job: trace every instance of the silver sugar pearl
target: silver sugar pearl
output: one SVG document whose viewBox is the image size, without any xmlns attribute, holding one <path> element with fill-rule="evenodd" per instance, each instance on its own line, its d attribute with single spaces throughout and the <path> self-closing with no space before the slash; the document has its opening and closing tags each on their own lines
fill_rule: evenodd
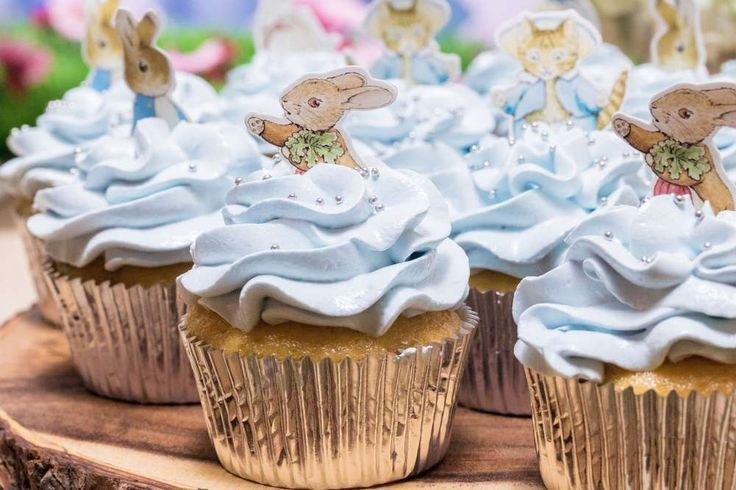
<svg viewBox="0 0 736 490">
<path fill-rule="evenodd" d="M 324 199 L 320 197 L 317 197 L 315 201 L 317 205 L 323 205 L 324 203 Z"/>
<path fill-rule="evenodd" d="M 525 156 L 523 155 L 519 155 L 517 159 L 518 164 L 519 163 L 523 163 L 525 160 Z"/>
<path fill-rule="evenodd" d="M 489 192 L 489 198 L 491 199 L 495 199 L 497 196 L 497 191 L 495 189 L 491 189 Z"/>
<path fill-rule="evenodd" d="M 549 152 L 552 154 L 556 153 L 557 148 L 555 144 L 549 146 Z"/>
<path fill-rule="evenodd" d="M 189 171 L 192 172 L 196 172 L 197 170 L 197 165 L 194 163 L 190 163 L 188 166 Z"/>
<path fill-rule="evenodd" d="M 606 205 L 608 201 L 608 197 L 604 196 L 600 198 L 600 201 L 601 205 Z"/>
<path fill-rule="evenodd" d="M 685 201 L 685 196 L 680 194 L 674 196 L 674 202 L 679 205 L 683 204 Z"/>
<path fill-rule="evenodd" d="M 276 243 L 275 243 L 270 246 L 271 251 L 272 250 L 278 250 L 280 249 L 280 245 Z"/>
<path fill-rule="evenodd" d="M 570 129 L 574 127 L 575 125 L 574 121 L 570 119 L 571 120 L 567 120 L 566 125 L 568 129 Z"/>
<path fill-rule="evenodd" d="M 654 260 L 652 257 L 644 256 L 641 259 L 642 262 L 646 264 L 651 264 Z"/>
<path fill-rule="evenodd" d="M 268 180 L 272 178 L 273 177 L 269 174 L 265 174 L 262 176 L 262 180 Z"/>
<path fill-rule="evenodd" d="M 695 216 L 697 220 L 703 219 L 704 215 L 704 213 L 701 209 L 695 211 Z"/>
<path fill-rule="evenodd" d="M 375 195 L 373 195 L 369 197 L 368 200 L 370 204 L 374 204 L 378 201 L 378 197 Z"/>
<path fill-rule="evenodd" d="M 712 243 L 710 242 L 705 242 L 703 245 L 704 250 L 708 250 L 712 248 Z"/>
<path fill-rule="evenodd" d="M 272 160 L 276 163 L 277 163 L 281 162 L 282 158 L 282 155 L 279 153 L 277 153 L 273 155 Z"/>
<path fill-rule="evenodd" d="M 235 185 L 239 185 L 243 182 L 243 178 L 241 177 L 236 177 L 234 180 Z"/>
<path fill-rule="evenodd" d="M 509 146 L 514 146 L 516 142 L 517 141 L 513 138 L 509 138 L 508 141 Z"/>
<path fill-rule="evenodd" d="M 378 168 L 377 167 L 373 167 L 372 169 L 371 167 L 371 175 L 376 178 L 380 176 L 380 172 Z"/>
<path fill-rule="evenodd" d="M 491 166 L 491 162 L 487 160 L 482 163 L 483 168 L 484 167 L 487 168 Z"/>
<path fill-rule="evenodd" d="M 380 203 L 376 205 L 374 209 L 375 209 L 376 212 L 380 212 L 384 211 L 385 208 L 383 204 Z"/>
<path fill-rule="evenodd" d="M 473 153 L 478 153 L 480 151 L 480 147 L 477 145 L 472 145 L 470 148 L 470 152 Z"/>
<path fill-rule="evenodd" d="M 80 147 L 75 147 L 73 150 L 74 154 L 78 155 L 79 154 L 83 151 L 82 150 Z"/>
<path fill-rule="evenodd" d="M 343 203 L 343 197 L 341 195 L 337 195 L 336 197 L 335 195 L 335 202 L 339 205 Z"/>
<path fill-rule="evenodd" d="M 296 193 L 292 192 L 293 193 L 289 193 L 288 198 L 288 199 L 292 199 L 292 200 L 297 198 L 297 197 Z"/>
<path fill-rule="evenodd" d="M 534 132 L 537 132 L 539 128 L 539 124 L 537 122 L 533 122 L 535 123 L 532 123 L 531 127 Z"/>
<path fill-rule="evenodd" d="M 609 231 L 607 231 L 604 233 L 604 237 L 608 240 L 612 240 L 614 236 L 613 232 Z"/>
</svg>

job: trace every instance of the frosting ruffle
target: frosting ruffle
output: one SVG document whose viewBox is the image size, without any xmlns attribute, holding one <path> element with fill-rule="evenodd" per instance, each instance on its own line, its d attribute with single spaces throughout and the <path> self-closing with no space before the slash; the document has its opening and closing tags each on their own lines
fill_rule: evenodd
<svg viewBox="0 0 736 490">
<path fill-rule="evenodd" d="M 599 382 L 603 380 L 605 364 L 613 364 L 630 371 L 654 370 L 668 359 L 674 362 L 693 356 L 700 356 L 726 363 L 736 363 L 736 213 L 726 211 L 715 217 L 708 205 L 698 214 L 689 200 L 676 201 L 672 196 L 657 196 L 640 207 L 620 206 L 593 216 L 578 226 L 568 237 L 570 247 L 565 263 L 541 277 L 524 279 L 516 291 L 513 313 L 519 328 L 519 340 L 516 347 L 517 357 L 527 366 L 539 371 L 569 378 L 579 377 Z"/>
<path fill-rule="evenodd" d="M 374 166 L 366 177 L 352 169 L 334 165 L 320 165 L 303 174 L 250 182 L 237 187 L 229 193 L 224 214 L 228 225 L 202 234 L 192 248 L 195 267 L 179 279 L 183 289 L 237 328 L 249 331 L 262 320 L 270 324 L 294 321 L 313 325 L 346 327 L 374 336 L 381 336 L 400 315 L 411 316 L 430 311 L 452 309 L 462 304 L 466 295 L 469 272 L 467 259 L 462 250 L 449 239 L 450 225 L 446 205 L 434 187 L 415 173 L 394 171 L 371 159 L 364 159 Z"/>
</svg>

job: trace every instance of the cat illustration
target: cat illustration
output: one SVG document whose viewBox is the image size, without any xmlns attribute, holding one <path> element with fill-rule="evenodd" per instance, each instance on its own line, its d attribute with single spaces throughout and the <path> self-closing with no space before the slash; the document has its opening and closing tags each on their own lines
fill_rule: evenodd
<svg viewBox="0 0 736 490">
<path fill-rule="evenodd" d="M 715 213 L 725 210 L 734 210 L 733 188 L 722 167 L 718 151 L 711 139 L 721 127 L 736 127 L 736 84 L 721 83 L 717 84 L 684 84 L 673 87 L 654 97 L 649 107 L 653 120 L 653 125 L 616 113 L 612 123 L 613 130 L 633 147 L 645 155 L 645 161 L 658 178 L 654 188 L 654 195 L 670 194 L 691 196 L 693 192 L 703 201 L 708 201 Z"/>
<path fill-rule="evenodd" d="M 572 120 L 580 127 L 589 131 L 606 126 L 623 101 L 628 77 L 628 71 L 621 72 L 607 98 L 576 70 L 578 62 L 592 51 L 600 42 L 599 34 L 590 24 L 571 11 L 562 12 L 558 25 L 551 28 L 542 28 L 537 25 L 537 20 L 526 14 L 499 31 L 498 45 L 520 61 L 523 68 L 517 84 L 509 88 L 497 89 L 492 92 L 493 102 L 516 121 L 516 130 L 525 122 L 543 122 L 551 124 Z M 552 14 L 546 12 L 545 16 L 548 20 Z"/>
<path fill-rule="evenodd" d="M 372 75 L 382 79 L 405 79 L 410 82 L 425 84 L 438 84 L 447 82 L 460 74 L 460 62 L 458 56 L 440 52 L 434 37 L 450 19 L 451 11 L 449 4 L 444 0 L 377 0 L 366 18 L 365 25 L 366 33 L 383 42 L 385 51 L 371 69 Z"/>
</svg>

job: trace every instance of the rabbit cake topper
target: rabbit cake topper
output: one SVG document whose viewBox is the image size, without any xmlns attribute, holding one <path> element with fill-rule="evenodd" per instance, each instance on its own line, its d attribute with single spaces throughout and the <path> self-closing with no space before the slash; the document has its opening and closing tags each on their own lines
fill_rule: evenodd
<svg viewBox="0 0 736 490">
<path fill-rule="evenodd" d="M 651 0 L 653 9 L 658 22 L 659 28 L 651 43 L 650 49 L 653 62 L 658 66 L 667 71 L 694 70 L 705 67 L 705 51 L 700 20 L 700 11 L 694 0 Z"/>
<path fill-rule="evenodd" d="M 280 148 L 281 155 L 302 174 L 317 164 L 337 164 L 361 170 L 366 169 L 360 163 L 351 147 L 349 137 L 339 126 L 347 111 L 375 109 L 391 104 L 396 99 L 396 90 L 392 85 L 373 79 L 362 68 L 349 67 L 326 73 L 307 76 L 299 80 L 285 90 L 280 99 L 286 120 L 250 113 L 246 118 L 246 125 L 251 133 Z"/>
<path fill-rule="evenodd" d="M 654 195 L 669 194 L 691 196 L 696 203 L 708 201 L 715 213 L 725 210 L 734 210 L 734 189 L 722 166 L 719 153 L 713 142 L 714 136 L 721 127 L 736 127 L 736 84 L 722 82 L 707 84 L 684 84 L 676 85 L 654 97 L 650 103 L 650 110 L 653 120 L 651 124 L 620 114 L 615 115 L 612 122 L 614 131 L 634 148 L 644 154 L 646 163 L 658 177 L 654 187 Z"/>
<path fill-rule="evenodd" d="M 314 51 L 332 51 L 338 46 L 338 36 L 327 33 L 314 12 L 306 5 L 294 5 L 293 0 L 260 0 L 256 9 L 253 24 L 253 32 L 256 52 L 266 51 L 278 54 L 284 54 Z"/>
<path fill-rule="evenodd" d="M 365 31 L 372 37 L 381 41 L 385 49 L 383 54 L 374 65 L 372 69 L 373 76 L 383 79 L 397 79 L 402 78 L 410 82 L 425 84 L 438 84 L 446 82 L 458 76 L 460 72 L 460 61 L 457 55 L 440 52 L 435 37 L 451 18 L 451 9 L 446 0 L 375 0 L 365 20 Z"/>
<path fill-rule="evenodd" d="M 571 121 L 588 131 L 606 126 L 623 101 L 628 78 L 628 71 L 624 70 L 615 81 L 611 91 L 606 94 L 580 74 L 577 69 L 579 61 L 588 56 L 601 42 L 600 34 L 593 26 L 573 10 L 536 13 L 523 13 L 505 24 L 496 33 L 496 43 L 498 47 L 518 60 L 522 66 L 517 82 L 511 86 L 492 90 L 492 102 L 514 120 L 514 128 L 517 132 L 525 122 L 542 122 L 550 124 Z"/>
<path fill-rule="evenodd" d="M 175 72 L 167 55 L 155 45 L 159 29 L 159 18 L 150 10 L 138 23 L 128 10 L 118 9 L 115 19 L 115 26 L 122 42 L 124 55 L 124 74 L 127 85 L 135 94 L 133 117 L 133 130 L 139 120 L 150 117 L 158 117 L 164 119 L 172 128 L 187 118 L 181 109 L 175 104 L 170 95 L 175 86 Z"/>
<path fill-rule="evenodd" d="M 90 69 L 90 73 L 85 83 L 94 90 L 101 92 L 108 90 L 114 82 L 121 78 L 123 67 L 123 50 L 120 39 L 113 25 L 114 16 L 119 6 L 119 0 L 85 0 L 85 33 L 82 43 L 82 57 Z"/>
</svg>

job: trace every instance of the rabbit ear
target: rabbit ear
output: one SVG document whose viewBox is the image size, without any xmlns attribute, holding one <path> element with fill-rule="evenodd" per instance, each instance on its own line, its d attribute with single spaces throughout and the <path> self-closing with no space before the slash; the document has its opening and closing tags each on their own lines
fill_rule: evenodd
<svg viewBox="0 0 736 490">
<path fill-rule="evenodd" d="M 101 22 L 106 23 L 111 23 L 120 4 L 120 0 L 105 0 L 99 7 L 99 18 Z"/>
<path fill-rule="evenodd" d="M 736 106 L 731 106 L 728 111 L 720 115 L 714 122 L 719 126 L 736 128 Z"/>
<path fill-rule="evenodd" d="M 395 100 L 396 95 L 394 91 L 387 87 L 376 85 L 370 85 L 364 87 L 354 88 L 341 91 L 343 97 L 343 107 L 346 109 L 356 109 L 360 110 L 380 108 L 390 104 Z"/>
<path fill-rule="evenodd" d="M 115 28 L 123 44 L 129 48 L 135 47 L 139 45 L 139 37 L 137 31 L 137 26 L 132 13 L 125 9 L 122 8 L 117 10 L 115 17 Z"/>
<path fill-rule="evenodd" d="M 139 23 L 137 27 L 137 31 L 141 45 L 151 46 L 154 44 L 159 28 L 159 20 L 155 13 L 149 10 L 144 16 Z"/>
<path fill-rule="evenodd" d="M 347 72 L 327 78 L 327 80 L 333 83 L 340 91 L 364 87 L 367 85 L 367 78 L 359 73 L 355 72 Z"/>
<path fill-rule="evenodd" d="M 673 28 L 681 27 L 682 22 L 682 18 L 675 6 L 671 4 L 666 0 L 655 0 L 655 8 L 662 20 L 668 27 Z"/>
<path fill-rule="evenodd" d="M 736 85 L 729 87 L 721 87 L 705 90 L 703 92 L 708 98 L 714 106 L 731 106 L 736 105 Z"/>
</svg>

